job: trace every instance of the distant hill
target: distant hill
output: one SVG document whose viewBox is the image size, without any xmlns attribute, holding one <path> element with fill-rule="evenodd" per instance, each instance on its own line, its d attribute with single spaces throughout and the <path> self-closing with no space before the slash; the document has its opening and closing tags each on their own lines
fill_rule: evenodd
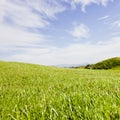
<svg viewBox="0 0 120 120">
<path fill-rule="evenodd" d="M 64 68 L 78 68 L 81 67 L 79 68 L 84 67 L 88 64 L 87 63 L 84 63 L 80 64 L 64 64 L 52 65 L 54 66 Z"/>
<path fill-rule="evenodd" d="M 104 60 L 95 64 L 88 65 L 84 68 L 91 69 L 119 69 L 120 67 L 120 57 L 114 57 L 116 58 L 112 58 Z"/>
</svg>

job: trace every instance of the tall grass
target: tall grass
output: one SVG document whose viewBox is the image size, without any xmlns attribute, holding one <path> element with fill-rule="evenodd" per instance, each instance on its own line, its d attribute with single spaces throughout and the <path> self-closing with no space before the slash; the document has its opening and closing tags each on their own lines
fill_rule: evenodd
<svg viewBox="0 0 120 120">
<path fill-rule="evenodd" d="M 51 67 L 40 66 L 28 64 L 0 62 L 0 120 L 119 120 L 120 118 L 120 70 L 95 70 L 73 69 L 66 69 Z"/>
</svg>

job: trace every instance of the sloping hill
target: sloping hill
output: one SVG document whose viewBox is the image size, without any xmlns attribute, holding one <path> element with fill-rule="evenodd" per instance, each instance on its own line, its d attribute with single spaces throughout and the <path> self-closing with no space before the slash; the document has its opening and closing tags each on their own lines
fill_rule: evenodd
<svg viewBox="0 0 120 120">
<path fill-rule="evenodd" d="M 105 60 L 104 60 L 95 64 L 89 65 L 88 65 L 84 68 L 95 69 L 111 69 L 117 67 L 117 68 L 120 67 L 120 57 L 114 57 L 116 58 L 112 58 Z"/>
<path fill-rule="evenodd" d="M 113 120 L 120 119 L 120 74 L 119 70 L 100 70 L 74 69 L 67 69 L 52 67 L 29 64 L 10 62 L 0 62 L 0 120 L 96 120 L 96 119 L 100 120 L 104 119 L 105 120 Z"/>
</svg>

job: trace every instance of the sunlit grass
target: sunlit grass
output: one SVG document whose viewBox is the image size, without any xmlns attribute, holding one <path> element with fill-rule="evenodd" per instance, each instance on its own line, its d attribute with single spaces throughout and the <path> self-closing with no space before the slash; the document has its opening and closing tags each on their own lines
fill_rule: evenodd
<svg viewBox="0 0 120 120">
<path fill-rule="evenodd" d="M 120 70 L 95 70 L 73 69 L 66 69 L 51 67 L 32 65 L 28 64 L 0 62 L 0 120 L 80 120 L 115 120 L 120 119 Z"/>
</svg>

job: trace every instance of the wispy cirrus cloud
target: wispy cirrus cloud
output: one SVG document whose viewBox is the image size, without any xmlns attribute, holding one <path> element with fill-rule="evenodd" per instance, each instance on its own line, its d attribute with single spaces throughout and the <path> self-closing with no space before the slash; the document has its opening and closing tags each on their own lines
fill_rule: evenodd
<svg viewBox="0 0 120 120">
<path fill-rule="evenodd" d="M 111 16 L 107 15 L 106 16 L 100 17 L 97 19 L 100 21 L 104 24 L 108 26 L 109 30 L 113 31 L 112 32 L 112 35 L 118 35 L 120 32 L 120 28 L 119 30 L 120 26 L 120 16 L 119 15 L 115 16 Z"/>
<path fill-rule="evenodd" d="M 95 4 L 100 5 L 107 6 L 108 2 L 112 1 L 114 0 L 63 0 L 66 2 L 70 3 L 72 7 L 72 8 L 76 8 L 77 5 L 81 5 L 81 9 L 84 13 L 87 5 L 88 7 L 89 5 L 94 3 Z"/>
<path fill-rule="evenodd" d="M 0 8 L 1 20 L 3 21 L 7 20 L 13 23 L 14 24 L 25 27 L 36 27 L 40 28 L 44 27 L 49 24 L 48 23 L 47 18 L 51 19 L 56 17 L 54 16 L 59 13 L 64 11 L 65 9 L 66 8 L 59 4 L 58 3 L 56 0 L 53 2 L 49 2 L 49 0 L 33 0 L 35 1 L 30 0 L 20 1 L 16 0 L 10 1 L 12 0 L 1 0 L 0 3 Z"/>
<path fill-rule="evenodd" d="M 76 24 L 73 29 L 73 30 L 70 31 L 70 34 L 74 37 L 78 39 L 84 38 L 88 38 L 89 37 L 89 33 L 90 31 L 88 27 L 84 24 Z"/>
<path fill-rule="evenodd" d="M 34 44 L 38 43 L 42 41 L 42 42 L 46 41 L 47 35 L 45 37 L 40 31 L 36 33 L 36 32 L 31 33 L 29 30 L 33 29 L 37 29 L 37 28 L 41 29 L 46 27 L 51 24 L 50 23 L 48 19 L 52 19 L 51 20 L 55 19 L 56 15 L 59 13 L 64 11 L 65 9 L 65 7 L 57 2 L 57 0 L 55 0 L 51 2 L 48 0 L 26 0 L 22 1 L 14 0 L 1 0 L 0 3 L 0 33 L 3 33 L 1 34 L 0 35 L 0 39 L 1 45 L 14 45 L 23 45 Z"/>
<path fill-rule="evenodd" d="M 99 20 L 102 21 L 100 20 L 105 20 L 109 18 L 109 15 L 105 15 L 107 16 L 103 16 L 97 19 Z"/>
</svg>

